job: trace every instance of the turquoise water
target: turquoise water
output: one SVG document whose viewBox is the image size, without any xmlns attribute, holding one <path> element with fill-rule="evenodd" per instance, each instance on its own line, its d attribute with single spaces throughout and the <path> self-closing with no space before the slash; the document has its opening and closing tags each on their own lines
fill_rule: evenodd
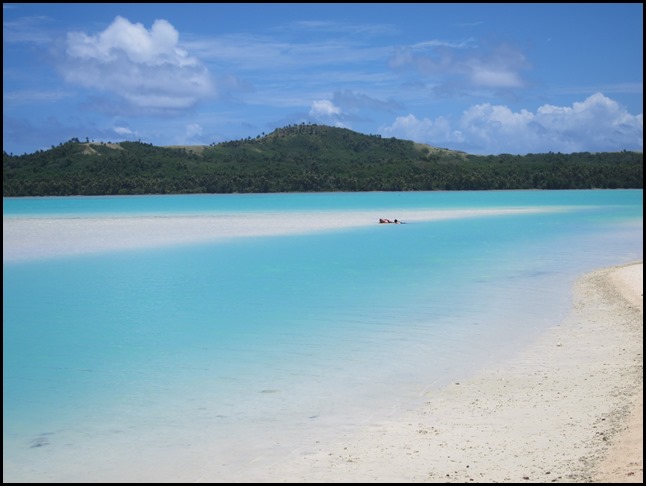
<svg viewBox="0 0 646 486">
<path fill-rule="evenodd" d="M 363 193 L 45 198 L 3 199 L 3 218 L 105 216 L 229 214 L 273 211 L 288 218 L 291 211 L 375 211 L 375 217 L 394 217 L 406 209 L 560 208 L 559 211 L 428 221 L 385 228 L 381 225 L 309 234 L 245 238 L 230 241 L 3 263 L 3 448 L 5 481 L 138 481 L 195 481 L 205 476 L 242 481 L 251 469 L 273 464 L 360 425 L 423 403 L 425 394 L 506 358 L 542 331 L 558 323 L 569 309 L 571 284 L 584 271 L 643 259 L 643 191 L 614 191 L 518 191 L 439 193 Z"/>
<path fill-rule="evenodd" d="M 415 192 L 323 193 L 260 194 L 210 195 L 179 195 L 68 197 L 47 197 L 3 198 L 3 217 L 17 217 L 69 215 L 77 216 L 102 215 L 149 215 L 162 214 L 166 215 L 252 212 L 321 210 L 426 209 L 496 208 L 505 207 L 587 205 L 632 205 L 641 198 L 641 191 L 466 191 L 462 192 Z"/>
</svg>

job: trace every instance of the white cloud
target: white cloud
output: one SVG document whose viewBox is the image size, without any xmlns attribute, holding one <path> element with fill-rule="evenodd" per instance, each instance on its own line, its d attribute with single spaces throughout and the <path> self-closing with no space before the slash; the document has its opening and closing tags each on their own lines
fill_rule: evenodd
<svg viewBox="0 0 646 486">
<path fill-rule="evenodd" d="M 480 46 L 471 40 L 456 43 L 429 41 L 396 49 L 391 57 L 390 66 L 397 69 L 405 69 L 411 67 L 416 70 L 424 77 L 432 79 L 441 91 L 471 88 L 497 89 L 520 88 L 526 84 L 521 73 L 530 68 L 529 62 L 520 49 L 507 44 L 492 46 Z M 425 50 L 432 51 L 426 54 Z"/>
<path fill-rule="evenodd" d="M 67 81 L 86 87 L 112 93 L 122 97 L 136 107 L 147 109 L 169 109 L 174 110 L 188 108 L 214 93 L 214 87 L 208 71 L 197 58 L 191 56 L 178 46 L 179 34 L 167 20 L 156 20 L 149 31 L 140 23 L 135 24 L 118 16 L 107 29 L 97 35 L 88 35 L 82 32 L 70 32 L 67 36 L 66 63 L 60 70 Z"/>
<path fill-rule="evenodd" d="M 126 127 L 116 126 L 114 128 L 113 126 L 113 131 L 119 135 L 126 136 L 132 135 L 135 133 L 130 129 Z"/>
<path fill-rule="evenodd" d="M 508 70 L 504 68 L 500 69 L 492 69 L 491 67 L 483 66 L 478 66 L 473 68 L 470 76 L 473 86 L 497 88 L 515 88 L 523 86 L 523 82 L 518 73 Z"/>
<path fill-rule="evenodd" d="M 599 151 L 643 150 L 643 114 L 632 115 L 617 103 L 599 92 L 582 101 L 565 107 L 549 105 L 540 106 L 534 113 L 524 109 L 516 112 L 504 105 L 478 104 L 467 109 L 453 127 L 446 118 L 439 117 L 435 120 L 427 118 L 419 119 L 411 114 L 396 119 L 393 124 L 380 130 L 383 135 L 412 140 L 432 145 L 465 150 L 475 154 L 524 153 Z"/>
<path fill-rule="evenodd" d="M 382 129 L 382 134 L 389 137 L 395 137 L 425 143 L 434 144 L 429 141 L 431 140 L 453 141 L 451 142 L 461 141 L 461 134 L 457 131 L 453 132 L 447 119 L 439 117 L 434 121 L 428 118 L 420 119 L 409 113 L 407 116 L 398 117 L 391 126 Z"/>
<path fill-rule="evenodd" d="M 179 37 L 178 33 L 171 24 L 164 20 L 156 20 L 149 33 L 141 23 L 133 24 L 126 19 L 118 16 L 111 25 L 103 32 L 94 36 L 89 36 L 81 32 L 74 32 L 68 33 L 67 53 L 73 57 L 84 59 L 98 59 L 105 62 L 117 60 L 117 51 L 125 53 L 131 61 L 136 63 L 157 64 L 167 62 L 178 62 L 187 57 L 186 52 L 176 47 Z"/>
<path fill-rule="evenodd" d="M 471 85 L 476 87 L 493 88 L 519 88 L 523 86 L 524 82 L 520 74 L 521 71 L 526 69 L 530 66 L 525 56 L 519 49 L 506 44 L 501 44 L 490 50 L 465 60 L 465 66 L 467 66 L 467 70 Z"/>
<path fill-rule="evenodd" d="M 336 116 L 341 114 L 341 109 L 328 100 L 319 100 L 313 102 L 310 109 L 309 115 L 315 118 L 323 118 Z"/>
</svg>

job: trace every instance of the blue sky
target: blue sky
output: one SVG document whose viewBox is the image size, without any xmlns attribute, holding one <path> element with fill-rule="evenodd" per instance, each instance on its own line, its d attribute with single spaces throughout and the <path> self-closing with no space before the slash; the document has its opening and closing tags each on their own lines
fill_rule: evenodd
<svg viewBox="0 0 646 486">
<path fill-rule="evenodd" d="M 614 4 L 217 4 L 108 4 L 3 4 L 3 150 L 17 155 L 47 148 L 73 138 L 107 141 L 139 140 L 156 145 L 199 145 L 258 136 L 293 123 L 316 123 L 348 128 L 361 133 L 406 139 L 476 154 L 643 150 L 643 3 Z"/>
</svg>

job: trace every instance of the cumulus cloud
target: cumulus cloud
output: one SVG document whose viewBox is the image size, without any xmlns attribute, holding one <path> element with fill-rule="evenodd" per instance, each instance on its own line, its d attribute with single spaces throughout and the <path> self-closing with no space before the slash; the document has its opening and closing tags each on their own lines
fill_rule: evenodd
<svg viewBox="0 0 646 486">
<path fill-rule="evenodd" d="M 448 142 L 458 142 L 462 141 L 462 136 L 460 132 L 452 129 L 448 120 L 442 117 L 432 120 L 428 118 L 419 119 L 411 114 L 405 116 L 397 117 L 391 126 L 381 129 L 384 135 L 435 145 L 438 143 L 433 143 L 429 140 Z"/>
<path fill-rule="evenodd" d="M 312 117 L 316 119 L 320 119 L 337 116 L 341 114 L 341 109 L 333 104 L 330 100 L 317 100 L 312 103 L 309 114 Z"/>
<path fill-rule="evenodd" d="M 66 61 L 60 72 L 68 82 L 118 95 L 135 107 L 154 110 L 179 110 L 189 108 L 214 93 L 214 87 L 208 71 L 200 61 L 178 46 L 179 33 L 167 20 L 156 20 L 149 31 L 141 23 L 133 23 L 122 17 L 118 17 L 104 31 L 92 36 L 81 32 L 71 32 L 67 34 Z"/>
<path fill-rule="evenodd" d="M 596 93 L 581 102 L 576 102 L 569 106 L 543 105 L 533 112 L 524 109 L 516 112 L 503 105 L 480 104 L 472 106 L 464 112 L 459 120 L 452 124 L 447 119 L 440 117 L 434 120 L 427 118 L 419 119 L 411 114 L 397 118 L 391 125 L 382 129 L 382 134 L 434 145 L 464 150 L 474 154 L 525 153 L 599 151 L 643 150 L 643 114 L 632 115 L 616 102 L 600 93 Z"/>
</svg>

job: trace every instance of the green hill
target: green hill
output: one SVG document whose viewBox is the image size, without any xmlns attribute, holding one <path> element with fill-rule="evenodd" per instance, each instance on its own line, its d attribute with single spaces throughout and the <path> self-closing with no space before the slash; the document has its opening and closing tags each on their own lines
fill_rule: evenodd
<svg viewBox="0 0 646 486">
<path fill-rule="evenodd" d="M 256 137 L 205 146 L 161 147 L 139 142 L 101 143 L 84 143 L 74 139 L 47 150 L 19 156 L 3 153 L 3 196 L 88 195 L 194 193 L 349 191 L 463 190 L 533 189 L 643 188 L 643 154 L 636 152 L 514 155 L 478 156 L 399 139 L 361 134 L 347 129 L 318 125 L 303 124 L 288 126 Z"/>
</svg>

